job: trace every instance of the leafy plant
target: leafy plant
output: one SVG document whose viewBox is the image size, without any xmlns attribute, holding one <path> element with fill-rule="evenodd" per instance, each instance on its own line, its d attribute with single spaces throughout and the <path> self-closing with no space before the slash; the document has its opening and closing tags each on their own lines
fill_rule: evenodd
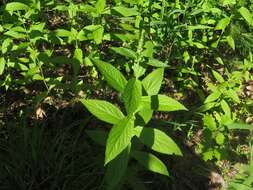
<svg viewBox="0 0 253 190">
<path fill-rule="evenodd" d="M 82 102 L 87 109 L 95 116 L 102 121 L 113 124 L 113 126 L 108 135 L 106 142 L 105 161 L 105 165 L 109 164 L 108 171 L 112 168 L 120 168 L 122 169 L 117 171 L 117 177 L 109 179 L 109 188 L 113 188 L 120 182 L 121 178 L 124 174 L 127 167 L 128 159 L 134 158 L 151 171 L 165 175 L 169 175 L 166 166 L 153 154 L 135 150 L 134 146 L 131 141 L 133 137 L 137 137 L 143 144 L 157 152 L 169 155 L 182 155 L 181 151 L 175 142 L 163 132 L 157 129 L 148 127 L 144 127 L 151 119 L 153 111 L 169 111 L 187 110 L 184 106 L 177 101 L 164 95 L 158 94 L 162 83 L 164 68 L 159 68 L 150 73 L 141 81 L 137 78 L 132 78 L 127 81 L 123 75 L 123 74 L 110 64 L 99 60 L 94 60 L 94 63 L 103 75 L 105 79 L 111 87 L 117 90 L 124 104 L 124 110 L 121 111 L 118 107 L 106 101 L 93 99 L 83 99 Z"/>
</svg>

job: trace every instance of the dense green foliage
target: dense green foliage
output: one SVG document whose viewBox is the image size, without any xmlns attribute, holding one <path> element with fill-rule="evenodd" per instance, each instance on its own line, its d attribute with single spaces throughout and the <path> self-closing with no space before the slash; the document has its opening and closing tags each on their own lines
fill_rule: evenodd
<svg viewBox="0 0 253 190">
<path fill-rule="evenodd" d="M 149 189 L 144 181 L 154 175 L 150 189 L 159 189 L 157 180 L 163 181 L 161 188 L 176 188 L 166 184 L 175 182 L 167 160 L 179 160 L 187 154 L 187 146 L 205 163 L 219 166 L 225 161 L 229 162 L 231 168 L 238 163 L 243 165 L 237 175 L 229 177 L 230 170 L 220 169 L 228 189 L 253 190 L 253 150 L 252 146 L 253 134 L 253 75 L 253 3 L 249 0 L 191 0 L 187 1 L 173 0 L 87 0 L 6 0 L 1 3 L 0 14 L 0 88 L 1 95 L 0 128 L 0 189 L 145 189 Z M 60 120 L 57 115 L 65 104 L 72 105 L 79 104 L 77 117 L 72 115 L 73 110 L 64 112 Z M 240 150 L 240 144 L 246 145 L 246 151 Z M 153 172 L 148 174 L 145 170 Z"/>
</svg>

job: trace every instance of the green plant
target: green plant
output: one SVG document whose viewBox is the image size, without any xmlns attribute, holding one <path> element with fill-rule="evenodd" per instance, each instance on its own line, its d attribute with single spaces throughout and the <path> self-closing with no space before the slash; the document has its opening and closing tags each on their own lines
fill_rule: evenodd
<svg viewBox="0 0 253 190">
<path fill-rule="evenodd" d="M 144 127 L 150 120 L 154 111 L 168 111 L 187 110 L 184 106 L 175 100 L 164 95 L 158 94 L 162 83 L 164 68 L 159 68 L 150 73 L 141 82 L 137 77 L 126 80 L 124 76 L 115 67 L 108 63 L 98 60 L 94 60 L 94 63 L 102 74 L 111 87 L 118 91 L 121 100 L 123 100 L 126 115 L 116 106 L 106 101 L 91 99 L 83 99 L 82 102 L 87 109 L 100 120 L 114 125 L 113 126 L 109 133 L 106 143 L 105 160 L 105 166 L 109 163 L 108 170 L 110 173 L 111 168 L 121 168 L 114 177 L 109 179 L 109 188 L 114 188 L 119 183 L 121 178 L 124 174 L 127 167 L 129 156 L 136 159 L 148 169 L 155 172 L 166 175 L 169 174 L 165 165 L 155 156 L 153 154 L 134 150 L 134 147 L 131 142 L 132 139 L 135 135 L 142 143 L 155 151 L 169 155 L 173 154 L 178 155 L 182 155 L 182 154 L 179 148 L 173 140 L 163 132 L 157 129 Z"/>
</svg>

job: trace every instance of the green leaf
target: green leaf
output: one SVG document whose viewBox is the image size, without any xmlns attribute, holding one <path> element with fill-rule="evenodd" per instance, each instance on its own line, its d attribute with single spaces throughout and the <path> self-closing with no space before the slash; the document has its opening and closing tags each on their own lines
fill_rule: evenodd
<svg viewBox="0 0 253 190">
<path fill-rule="evenodd" d="M 76 48 L 74 54 L 74 58 L 79 61 L 80 64 L 83 64 L 83 53 L 82 49 L 78 48 Z"/>
<path fill-rule="evenodd" d="M 223 112 L 224 112 L 226 116 L 227 114 L 230 118 L 231 116 L 231 110 L 228 104 L 225 100 L 223 100 L 221 101 L 221 105 Z"/>
<path fill-rule="evenodd" d="M 127 48 L 121 47 L 111 47 L 110 49 L 119 54 L 128 58 L 131 58 L 136 59 L 137 55 L 136 52 L 135 52 L 132 50 Z"/>
<path fill-rule="evenodd" d="M 124 90 L 123 97 L 123 98 L 128 115 L 129 114 L 133 114 L 138 108 L 140 104 L 140 100 L 142 95 L 142 89 L 141 82 L 137 79 L 130 79 L 127 84 Z"/>
<path fill-rule="evenodd" d="M 214 118 L 210 115 L 205 115 L 203 118 L 204 125 L 208 127 L 209 129 L 213 131 L 217 129 L 216 122 Z"/>
<path fill-rule="evenodd" d="M 2 75 L 4 71 L 6 63 L 6 62 L 3 56 L 2 58 L 1 56 L 0 61 L 0 75 Z"/>
<path fill-rule="evenodd" d="M 220 30 L 225 31 L 226 27 L 229 25 L 230 21 L 230 17 L 226 17 L 226 18 L 221 19 L 218 23 L 215 28 L 215 30 Z"/>
<path fill-rule="evenodd" d="M 249 25 L 253 26 L 253 20 L 252 15 L 248 9 L 244 7 L 241 7 L 239 10 L 239 11 L 243 18 L 247 21 Z"/>
<path fill-rule="evenodd" d="M 141 105 L 143 106 L 144 110 L 145 108 L 153 110 L 162 111 L 173 111 L 184 110 L 188 110 L 183 105 L 176 100 L 167 96 L 163 95 L 155 95 L 151 96 L 143 96 L 141 99 Z"/>
<path fill-rule="evenodd" d="M 95 44 L 100 44 L 102 42 L 104 31 L 104 27 L 101 25 L 88 25 L 84 27 L 84 29 L 90 31 L 88 32 L 92 32 L 92 36 L 88 39 L 95 39 L 93 40 L 97 43 Z"/>
<path fill-rule="evenodd" d="M 125 87 L 127 83 L 127 81 L 121 72 L 115 68 L 115 67 L 110 64 L 100 60 L 97 60 L 93 59 L 94 64 L 96 65 L 98 69 L 102 74 L 109 85 L 118 91 L 123 93 Z"/>
<path fill-rule="evenodd" d="M 137 151 L 133 151 L 131 155 L 133 157 L 142 165 L 147 169 L 153 172 L 168 176 L 169 176 L 169 174 L 166 165 L 158 158 L 152 154 L 145 152 Z"/>
<path fill-rule="evenodd" d="M 161 153 L 171 155 L 173 154 L 178 155 L 182 155 L 182 153 L 181 151 L 175 142 L 168 136 L 163 132 L 157 129 L 149 127 L 136 127 L 135 129 L 135 133 L 138 138 L 139 138 L 141 142 L 153 150 L 158 152 Z"/>
<path fill-rule="evenodd" d="M 126 117 L 118 122 L 118 123 L 114 125 L 109 134 L 109 136 L 107 140 L 106 146 L 105 161 L 105 165 L 108 163 L 120 154 L 131 142 L 131 140 L 134 134 L 133 132 L 134 126 L 134 119 L 131 117 Z"/>
<path fill-rule="evenodd" d="M 216 72 L 218 71 L 212 70 L 212 73 L 215 78 L 219 83 L 223 83 L 224 81 L 223 77 L 219 74 L 221 73 Z"/>
<path fill-rule="evenodd" d="M 153 110 L 144 108 L 145 109 L 141 109 L 138 113 L 139 117 L 140 115 L 145 124 L 147 124 L 151 119 L 153 114 Z"/>
<path fill-rule="evenodd" d="M 104 30 L 103 26 L 100 26 L 98 29 L 93 31 L 93 38 L 96 43 L 96 44 L 100 44 L 102 42 L 103 38 Z"/>
<path fill-rule="evenodd" d="M 3 54 L 5 54 L 6 53 L 13 42 L 10 38 L 8 38 L 3 41 L 1 49 Z"/>
<path fill-rule="evenodd" d="M 71 36 L 71 31 L 70 31 L 63 29 L 58 29 L 56 30 L 55 31 L 56 35 L 60 37 L 67 37 Z"/>
<path fill-rule="evenodd" d="M 205 100 L 204 102 L 205 104 L 208 103 L 213 102 L 218 99 L 221 95 L 221 92 L 219 91 L 215 91 L 209 95 Z"/>
<path fill-rule="evenodd" d="M 113 160 L 108 164 L 108 168 L 107 168 L 105 176 L 106 182 L 108 186 L 107 189 L 115 189 L 122 179 L 123 178 L 127 168 L 130 151 L 130 147 L 132 147 L 129 145 Z"/>
<path fill-rule="evenodd" d="M 232 36 L 230 35 L 226 37 L 226 39 L 228 43 L 229 46 L 234 50 L 235 50 L 235 42 Z"/>
<path fill-rule="evenodd" d="M 14 37 L 12 38 L 17 39 L 26 38 L 26 34 L 11 30 L 10 30 L 6 32 L 5 31 L 4 35 Z"/>
<path fill-rule="evenodd" d="M 226 124 L 227 127 L 229 127 L 227 128 L 231 130 L 234 129 L 249 130 L 253 130 L 253 125 L 246 124 L 242 123 L 229 123 L 231 124 Z"/>
<path fill-rule="evenodd" d="M 240 99 L 238 95 L 235 90 L 231 89 L 230 89 L 226 91 L 225 90 L 225 94 L 235 102 L 238 103 L 240 103 Z"/>
<path fill-rule="evenodd" d="M 144 46 L 145 48 L 145 49 L 142 53 L 142 55 L 146 57 L 151 58 L 153 57 L 154 49 L 154 43 L 153 45 L 152 41 L 146 41 Z"/>
<path fill-rule="evenodd" d="M 219 132 L 216 136 L 215 139 L 216 143 L 219 145 L 223 145 L 225 141 L 225 137 L 224 134 Z"/>
<path fill-rule="evenodd" d="M 161 67 L 162 68 L 169 67 L 167 64 L 156 59 L 150 58 L 152 59 L 148 59 L 150 60 L 146 63 L 149 65 L 156 67 Z"/>
<path fill-rule="evenodd" d="M 217 106 L 217 103 L 215 102 L 211 102 L 207 103 L 201 106 L 196 109 L 196 112 L 204 112 L 209 110 Z"/>
<path fill-rule="evenodd" d="M 143 86 L 146 91 L 148 95 L 157 95 L 161 87 L 162 81 L 163 79 L 164 69 L 160 68 L 155 70 L 145 77 L 142 81 Z"/>
<path fill-rule="evenodd" d="M 106 0 L 98 0 L 95 6 L 97 13 L 100 14 L 102 13 L 106 5 Z"/>
<path fill-rule="evenodd" d="M 122 6 L 116 6 L 118 7 L 114 7 L 113 10 L 114 10 L 123 16 L 126 17 L 134 16 L 139 15 L 139 13 L 137 9 L 138 8 L 129 8 Z"/>
<path fill-rule="evenodd" d="M 124 116 L 123 114 L 117 107 L 110 103 L 102 100 L 92 100 L 82 99 L 81 101 L 84 105 L 89 111 L 90 112 L 99 119 L 106 122 L 111 124 L 115 124 L 119 122 L 118 121 L 124 118 Z"/>
<path fill-rule="evenodd" d="M 29 6 L 23 3 L 17 2 L 10 2 L 12 3 L 8 3 L 5 8 L 5 10 L 10 12 L 22 10 L 26 11 L 29 10 Z"/>
</svg>

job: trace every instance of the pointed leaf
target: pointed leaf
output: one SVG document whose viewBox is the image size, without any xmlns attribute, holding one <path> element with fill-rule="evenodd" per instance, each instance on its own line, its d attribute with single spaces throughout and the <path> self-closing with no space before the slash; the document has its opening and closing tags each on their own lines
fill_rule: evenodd
<svg viewBox="0 0 253 190">
<path fill-rule="evenodd" d="M 146 91 L 148 95 L 157 95 L 161 87 L 162 81 L 163 79 L 164 69 L 160 68 L 155 70 L 145 77 L 142 81 L 143 86 Z"/>
<path fill-rule="evenodd" d="M 123 94 L 123 98 L 128 115 L 134 113 L 137 109 L 139 107 L 142 94 L 142 89 L 141 82 L 137 79 L 134 78 L 129 80 L 126 86 Z"/>
<path fill-rule="evenodd" d="M 146 152 L 137 151 L 133 151 L 131 155 L 142 165 L 147 169 L 156 173 L 158 173 L 164 175 L 169 176 L 169 174 L 167 168 L 163 162 L 158 158 L 154 155 Z"/>
<path fill-rule="evenodd" d="M 141 105 L 145 108 L 160 111 L 175 111 L 182 110 L 186 110 L 188 109 L 176 100 L 167 96 L 163 95 L 154 95 L 152 96 L 143 96 L 141 99 Z"/>
<path fill-rule="evenodd" d="M 111 47 L 110 49 L 119 54 L 128 58 L 131 58 L 136 59 L 137 55 L 136 52 L 135 52 L 132 50 L 127 48 L 121 47 Z"/>
<path fill-rule="evenodd" d="M 139 15 L 139 11 L 138 13 L 137 8 L 129 8 L 122 6 L 116 6 L 118 7 L 114 7 L 113 10 L 114 10 L 123 16 L 126 17 L 134 16 Z"/>
<path fill-rule="evenodd" d="M 243 18 L 247 21 L 249 25 L 253 26 L 253 19 L 252 15 L 248 9 L 244 7 L 241 7 L 239 10 L 239 11 Z"/>
<path fill-rule="evenodd" d="M 222 78 L 221 74 L 214 70 L 212 70 L 212 73 L 215 78 L 219 83 L 223 83 L 224 81 L 223 76 Z"/>
<path fill-rule="evenodd" d="M 142 143 L 151 148 L 151 149 L 160 153 L 171 155 L 172 154 L 178 155 L 182 155 L 182 153 L 178 146 L 177 145 L 168 135 L 163 132 L 159 130 L 154 128 L 142 127 L 136 127 L 135 130 L 135 135 L 139 138 Z"/>
<path fill-rule="evenodd" d="M 126 117 L 118 122 L 118 123 L 114 125 L 109 134 L 109 136 L 107 140 L 106 146 L 105 161 L 105 165 L 115 158 L 116 157 L 131 143 L 131 139 L 134 134 L 133 132 L 134 124 L 134 119 L 129 117 Z"/>
<path fill-rule="evenodd" d="M 150 58 L 152 59 L 148 59 L 150 60 L 146 63 L 149 65 L 156 67 L 162 67 L 160 68 L 170 67 L 165 63 L 156 59 Z"/>
<path fill-rule="evenodd" d="M 204 102 L 205 104 L 208 103 L 213 102 L 218 99 L 221 95 L 221 92 L 219 91 L 215 91 L 209 95 Z"/>
<path fill-rule="evenodd" d="M 108 123 L 115 124 L 120 120 L 124 118 L 124 116 L 123 114 L 117 107 L 110 103 L 102 100 L 89 100 L 83 99 L 81 101 L 88 110 L 95 116 L 99 119 Z"/>
<path fill-rule="evenodd" d="M 109 85 L 115 89 L 120 92 L 123 92 L 125 87 L 127 83 L 127 81 L 121 72 L 115 68 L 115 67 L 110 64 L 100 60 L 97 60 L 93 59 L 94 63 L 97 67 L 100 72 L 101 72 L 105 79 L 108 83 Z"/>
</svg>

